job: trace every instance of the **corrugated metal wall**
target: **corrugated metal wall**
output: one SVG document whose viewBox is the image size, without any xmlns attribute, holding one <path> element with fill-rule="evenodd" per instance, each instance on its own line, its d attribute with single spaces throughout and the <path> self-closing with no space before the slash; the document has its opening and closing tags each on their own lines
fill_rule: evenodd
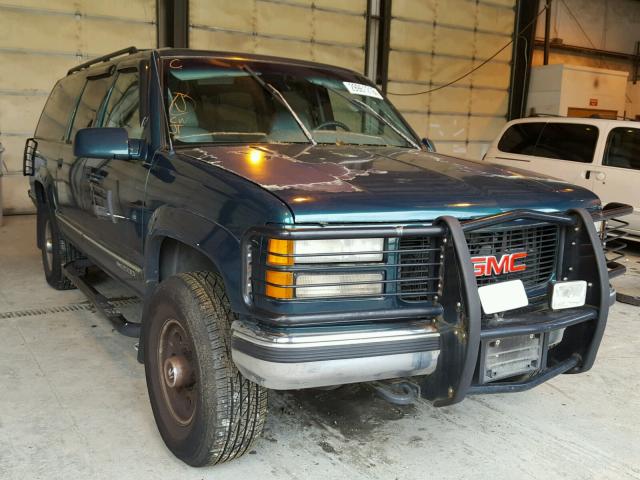
<svg viewBox="0 0 640 480">
<path fill-rule="evenodd" d="M 0 140 L 6 148 L 4 162 L 10 173 L 3 178 L 5 213 L 31 209 L 25 193 L 27 183 L 20 175 L 23 140 L 32 134 L 43 105 L 54 82 L 72 66 L 82 61 L 126 46 L 151 47 L 156 43 L 155 0 L 73 0 L 53 2 L 45 0 L 23 0 L 18 6 L 14 0 L 0 0 L 0 60 L 3 70 L 0 74 Z M 191 48 L 248 52 L 307 59 L 364 71 L 367 0 L 189 0 L 189 42 Z M 515 0 L 393 0 L 389 65 L 389 92 L 405 93 L 432 89 L 448 82 L 473 68 L 509 41 L 513 32 Z M 510 46 L 487 65 L 450 87 L 420 96 L 389 96 L 420 134 L 432 138 L 440 152 L 478 158 L 505 122 L 510 74 Z"/>
<path fill-rule="evenodd" d="M 442 85 L 469 71 L 509 42 L 513 33 L 515 0 L 393 0 L 389 66 L 389 92 L 408 92 L 427 91 Z M 416 96 L 389 96 L 419 134 L 431 138 L 440 152 L 479 159 L 504 124 L 507 111 L 511 69 L 511 47 L 509 46 L 492 61 L 456 84 L 429 94 Z"/>
<path fill-rule="evenodd" d="M 241 0 L 190 0 L 189 9 L 190 25 L 189 44 L 190 48 L 246 52 L 297 58 L 342 66 L 362 72 L 364 68 L 367 0 Z"/>
<path fill-rule="evenodd" d="M 69 68 L 88 59 L 131 45 L 143 48 L 156 46 L 155 0 L 86 0 L 64 1 L 28 0 L 0 0 L 0 142 L 5 146 L 3 173 L 3 206 L 6 214 L 32 210 L 32 206 L 26 195 L 27 181 L 22 175 L 22 153 L 25 139 L 33 134 L 44 103 L 55 81 L 65 74 Z"/>
</svg>

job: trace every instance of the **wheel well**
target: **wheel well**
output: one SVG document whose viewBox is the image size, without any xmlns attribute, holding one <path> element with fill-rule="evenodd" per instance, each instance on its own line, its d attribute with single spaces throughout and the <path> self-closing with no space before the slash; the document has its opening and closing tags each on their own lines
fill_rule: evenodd
<svg viewBox="0 0 640 480">
<path fill-rule="evenodd" d="M 180 273 L 198 271 L 218 271 L 214 263 L 204 254 L 191 246 L 174 239 L 167 238 L 162 241 L 159 258 L 159 282 L 170 276 Z"/>
</svg>

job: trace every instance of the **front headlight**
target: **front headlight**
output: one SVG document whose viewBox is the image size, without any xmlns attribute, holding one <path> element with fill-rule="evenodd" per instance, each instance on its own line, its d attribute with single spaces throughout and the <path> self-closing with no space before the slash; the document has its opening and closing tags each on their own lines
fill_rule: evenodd
<svg viewBox="0 0 640 480">
<path fill-rule="evenodd" d="M 354 272 L 347 271 L 341 266 L 339 272 L 332 272 L 325 269 L 321 272 L 314 272 L 312 267 L 287 270 L 287 266 L 328 264 L 373 263 L 382 262 L 384 257 L 384 238 L 363 238 L 361 239 L 291 240 L 270 239 L 268 243 L 267 264 L 286 268 L 277 270 L 267 269 L 265 294 L 269 297 L 280 299 L 334 297 L 374 296 L 383 293 L 383 284 L 384 276 L 382 272 L 372 272 L 370 268 L 364 272 L 357 272 L 358 265 L 354 265 Z"/>
<path fill-rule="evenodd" d="M 274 239 L 269 239 L 269 254 L 268 263 L 278 265 L 329 263 L 376 262 L 382 261 L 383 255 L 384 238 L 361 238 L 359 239 L 300 240 L 295 241 Z"/>
<path fill-rule="evenodd" d="M 378 295 L 382 293 L 382 287 L 383 273 L 361 273 L 339 274 L 299 274 L 296 278 L 296 297 L 301 298 L 326 297 L 365 296 Z"/>
</svg>

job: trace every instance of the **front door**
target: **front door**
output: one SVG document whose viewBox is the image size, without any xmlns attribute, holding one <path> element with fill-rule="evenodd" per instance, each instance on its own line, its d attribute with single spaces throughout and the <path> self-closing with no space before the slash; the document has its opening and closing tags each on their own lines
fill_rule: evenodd
<svg viewBox="0 0 640 480">
<path fill-rule="evenodd" d="M 83 174 L 86 187 L 84 193 L 84 202 L 94 230 L 100 233 L 99 241 L 103 242 L 114 254 L 117 268 L 134 282 L 138 282 L 143 262 L 144 198 L 146 178 L 149 171 L 147 163 L 143 159 L 137 160 L 105 159 L 87 158 L 83 166 Z M 130 139 L 141 139 L 144 135 L 140 117 L 140 99 L 139 76 L 137 70 L 128 69 L 118 72 L 112 89 L 106 101 L 99 125 L 102 127 L 123 128 L 127 131 Z"/>
<path fill-rule="evenodd" d="M 640 235 L 640 175 L 640 128 L 626 127 L 615 127 L 609 133 L 601 167 L 594 174 L 594 191 L 601 199 L 603 203 L 617 202 L 631 204 L 634 208 L 634 214 L 623 219 L 630 223 L 629 228 L 635 235 Z"/>
</svg>

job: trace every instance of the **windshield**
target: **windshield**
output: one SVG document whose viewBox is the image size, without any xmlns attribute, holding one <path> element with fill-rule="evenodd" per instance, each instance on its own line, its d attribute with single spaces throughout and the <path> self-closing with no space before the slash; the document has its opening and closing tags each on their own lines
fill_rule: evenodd
<svg viewBox="0 0 640 480">
<path fill-rule="evenodd" d="M 165 60 L 165 95 L 172 140 L 177 143 L 305 143 L 398 146 L 416 148 L 416 137 L 394 108 L 364 78 L 346 71 L 335 71 L 312 67 L 238 60 L 203 58 L 176 58 Z"/>
</svg>

